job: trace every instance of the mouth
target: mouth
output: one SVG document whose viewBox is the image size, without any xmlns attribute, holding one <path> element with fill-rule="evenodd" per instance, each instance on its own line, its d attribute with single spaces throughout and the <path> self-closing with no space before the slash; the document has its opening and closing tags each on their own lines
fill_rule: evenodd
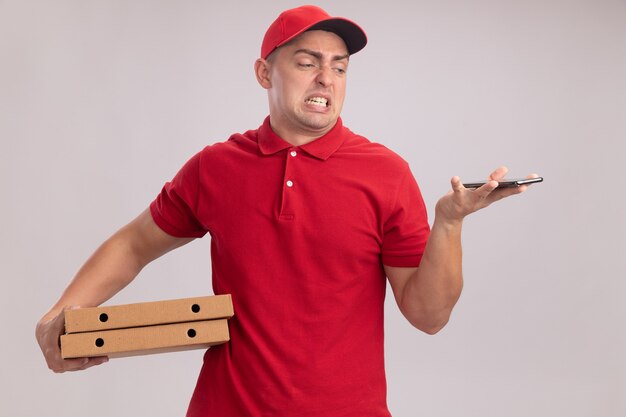
<svg viewBox="0 0 626 417">
<path fill-rule="evenodd" d="M 328 107 L 328 99 L 323 97 L 318 96 L 314 96 L 306 99 L 305 102 L 307 104 L 324 108 Z"/>
</svg>

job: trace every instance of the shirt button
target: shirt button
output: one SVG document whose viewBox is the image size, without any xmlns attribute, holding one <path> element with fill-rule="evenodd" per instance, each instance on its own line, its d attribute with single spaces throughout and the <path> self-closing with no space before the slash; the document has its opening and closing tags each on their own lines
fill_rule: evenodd
<svg viewBox="0 0 626 417">
<path fill-rule="evenodd" d="M 289 187 L 291 187 L 295 184 L 290 180 L 289 179 L 286 183 L 286 185 Z"/>
<path fill-rule="evenodd" d="M 291 150 L 290 155 L 293 157 L 297 156 L 297 152 L 296 151 L 292 151 Z"/>
</svg>

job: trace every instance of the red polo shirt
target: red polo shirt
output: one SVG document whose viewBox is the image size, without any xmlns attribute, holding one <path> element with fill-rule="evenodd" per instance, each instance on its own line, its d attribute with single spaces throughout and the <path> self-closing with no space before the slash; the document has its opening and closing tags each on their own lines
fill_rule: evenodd
<svg viewBox="0 0 626 417">
<path fill-rule="evenodd" d="M 411 268 L 419 264 L 429 232 L 425 208 L 417 185 L 405 161 L 386 148 L 353 133 L 339 122 L 328 134 L 308 144 L 295 148 L 272 132 L 268 117 L 259 129 L 231 136 L 228 141 L 209 146 L 190 159 L 150 206 L 154 221 L 168 234 L 179 237 L 200 237 L 208 232 L 211 236 L 212 281 L 215 294 L 232 293 L 236 316 L 230 321 L 231 342 L 208 350 L 188 412 L 188 416 L 209 416 L 388 417 L 383 345 L 383 308 L 386 281 L 382 265 Z"/>
</svg>

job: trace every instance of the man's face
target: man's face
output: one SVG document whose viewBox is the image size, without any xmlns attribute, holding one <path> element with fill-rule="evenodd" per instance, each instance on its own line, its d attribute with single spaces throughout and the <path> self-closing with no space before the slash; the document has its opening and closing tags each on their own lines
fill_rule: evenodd
<svg viewBox="0 0 626 417">
<path fill-rule="evenodd" d="M 342 39 L 334 33 L 316 30 L 304 33 L 289 43 L 277 49 L 269 59 L 269 84 L 268 88 L 272 128 L 287 141 L 293 135 L 301 135 L 309 137 L 319 137 L 329 131 L 335 124 L 341 112 L 345 95 L 346 79 L 349 57 L 346 45 Z"/>
</svg>

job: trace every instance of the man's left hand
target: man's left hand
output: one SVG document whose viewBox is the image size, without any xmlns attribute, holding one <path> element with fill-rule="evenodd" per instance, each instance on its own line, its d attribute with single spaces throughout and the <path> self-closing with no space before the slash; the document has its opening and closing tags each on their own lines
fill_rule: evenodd
<svg viewBox="0 0 626 417">
<path fill-rule="evenodd" d="M 436 214 L 439 220 L 444 220 L 451 223 L 460 222 L 468 215 L 472 213 L 488 206 L 494 202 L 510 196 L 519 194 L 527 190 L 528 185 L 522 185 L 518 187 L 504 188 L 498 188 L 498 181 L 504 179 L 508 171 L 507 167 L 501 166 L 495 170 L 489 175 L 487 183 L 476 189 L 468 189 L 463 186 L 460 178 L 456 176 L 451 179 L 452 190 L 439 200 L 436 206 Z M 535 174 L 531 174 L 526 178 L 535 178 L 539 176 Z"/>
</svg>

